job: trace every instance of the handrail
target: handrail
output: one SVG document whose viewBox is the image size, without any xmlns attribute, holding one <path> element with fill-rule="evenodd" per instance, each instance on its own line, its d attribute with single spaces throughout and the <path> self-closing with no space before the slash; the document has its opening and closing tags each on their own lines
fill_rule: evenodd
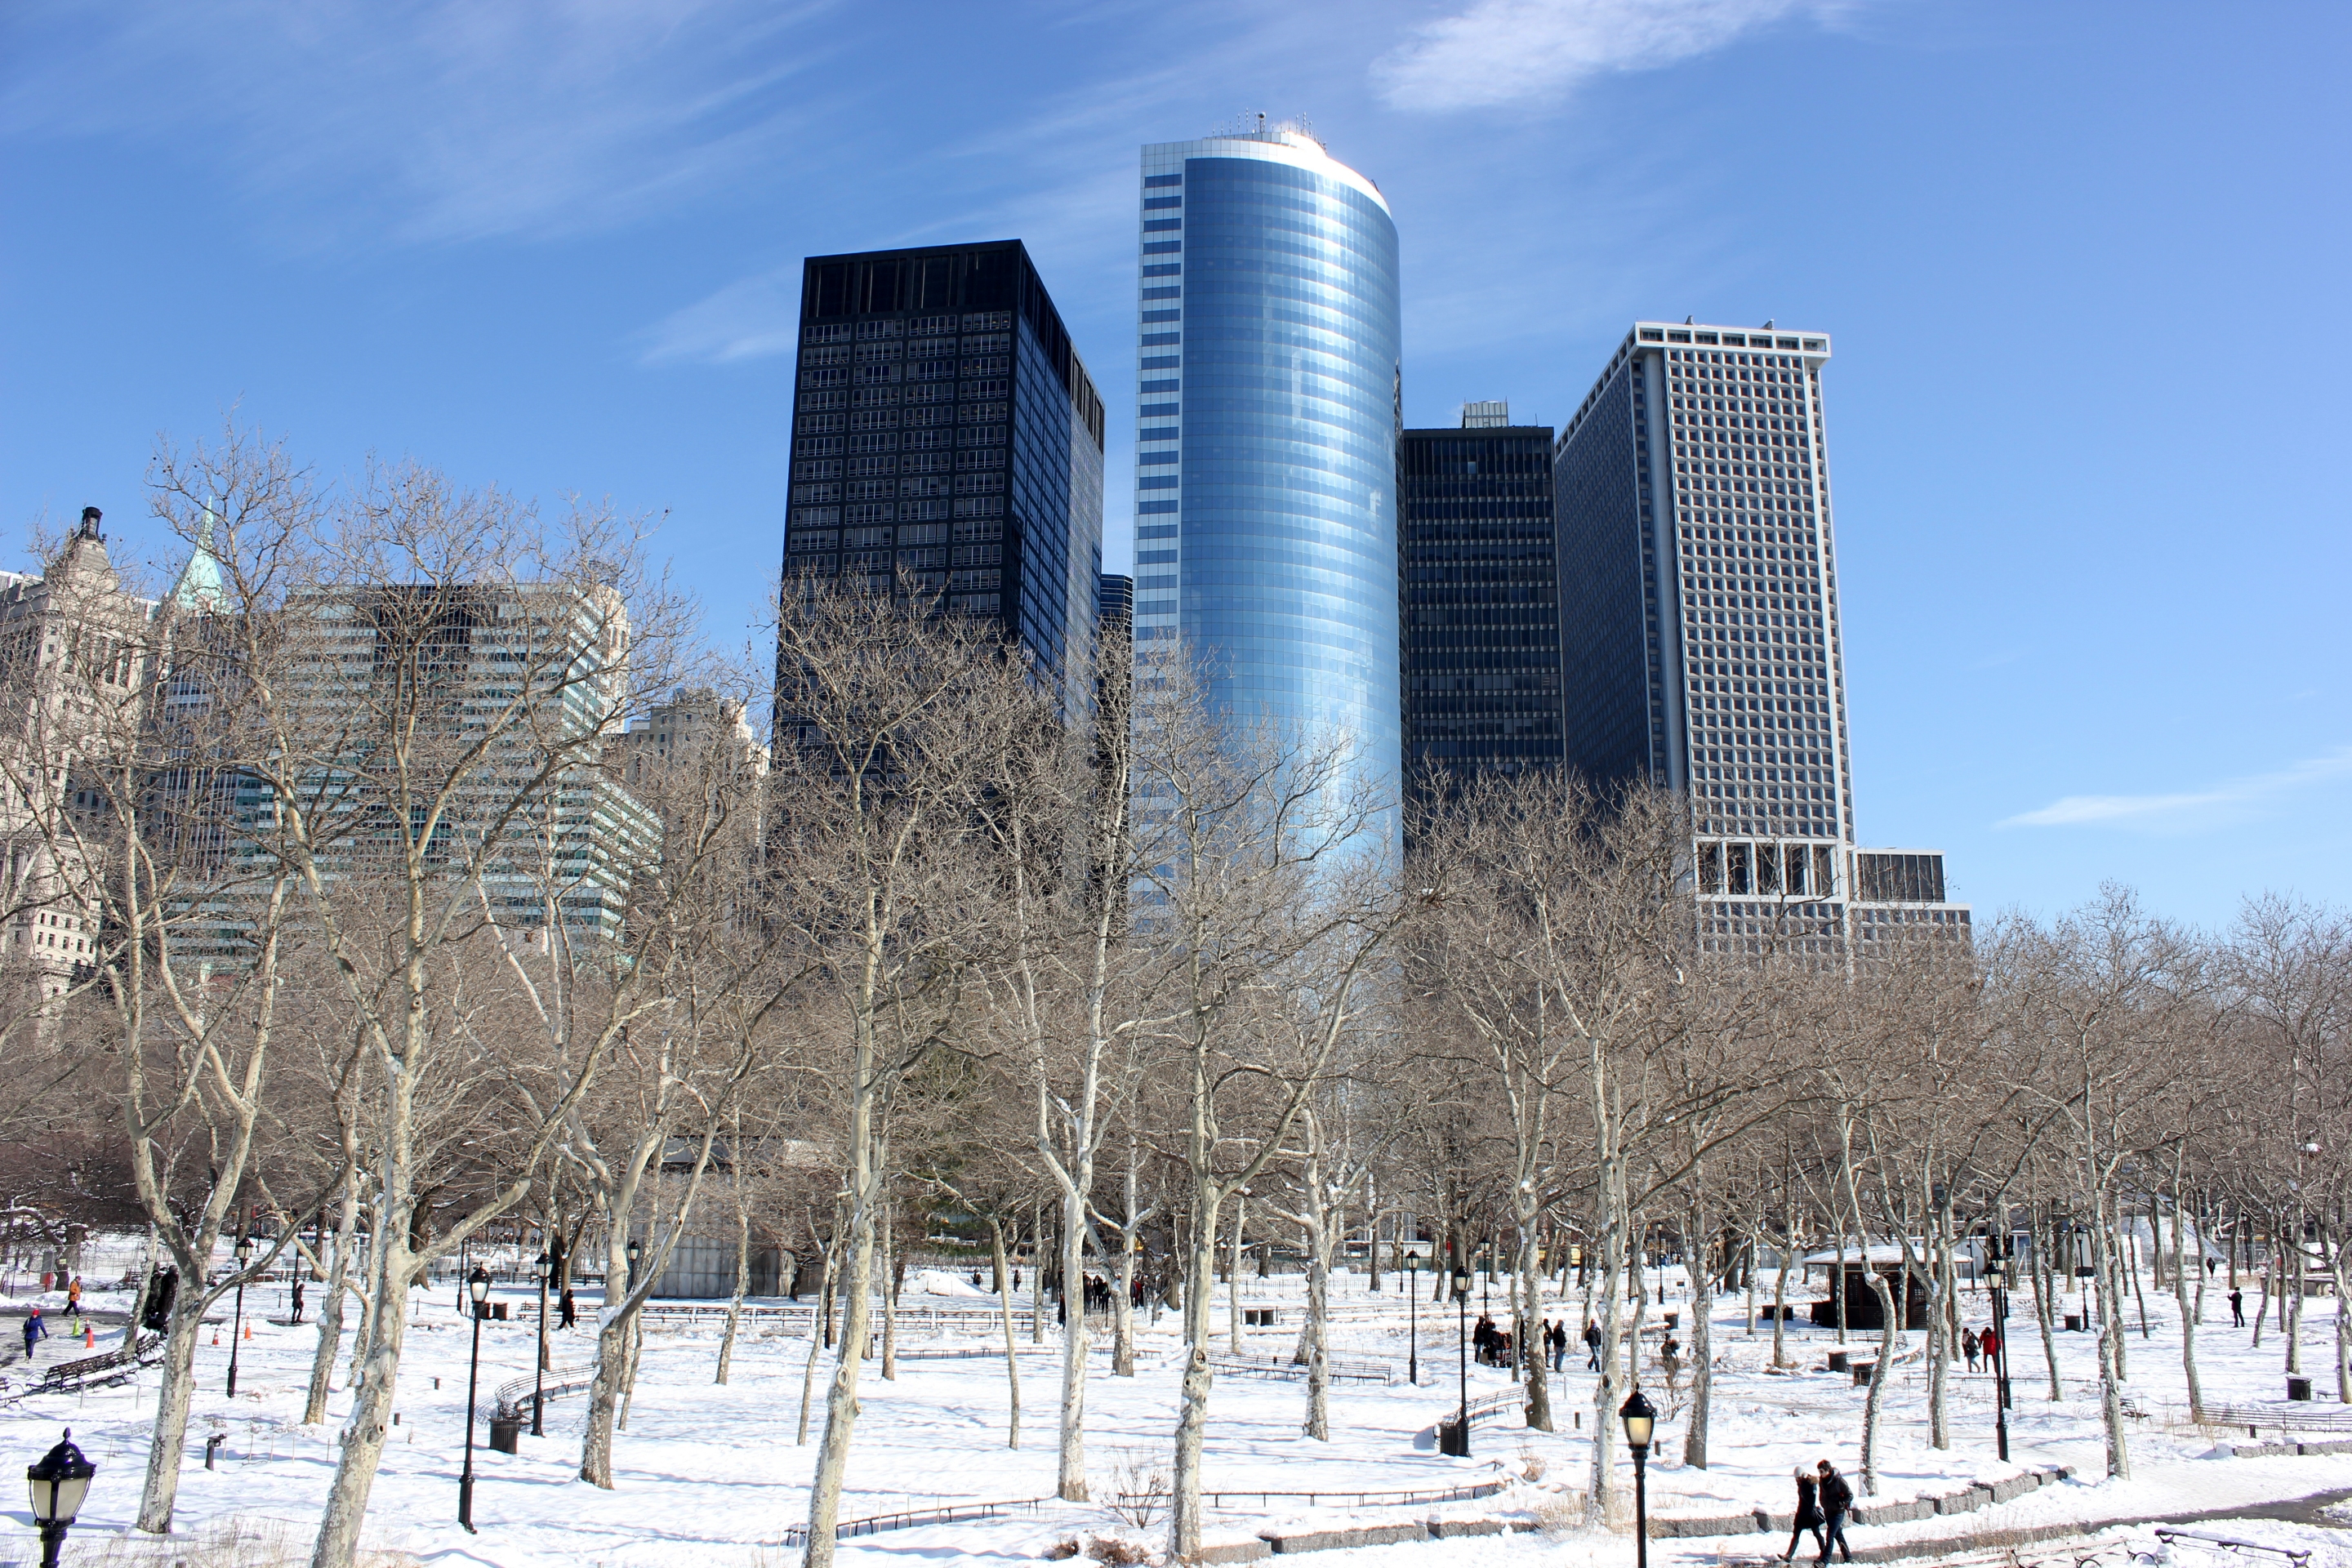
<svg viewBox="0 0 2352 1568">
<path fill-rule="evenodd" d="M 839 1521 L 835 1530 L 836 1541 L 887 1531 L 998 1517 L 1023 1507 L 1034 1511 L 1042 1504 L 1057 1500 L 1049 1497 L 945 1505 L 931 1508 L 904 1510 L 886 1514 Z M 788 1528 L 779 1544 L 788 1548 L 806 1545 L 807 1536 L 805 1525 Z"/>
</svg>

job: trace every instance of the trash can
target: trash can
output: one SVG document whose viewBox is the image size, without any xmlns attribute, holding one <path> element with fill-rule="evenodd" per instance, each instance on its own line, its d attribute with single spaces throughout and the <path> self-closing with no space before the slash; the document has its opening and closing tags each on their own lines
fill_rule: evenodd
<svg viewBox="0 0 2352 1568">
<path fill-rule="evenodd" d="M 2292 1402 L 2309 1402 L 2312 1398 L 2312 1380 L 2306 1376 L 2289 1376 L 2286 1380 L 2286 1398 Z"/>
<path fill-rule="evenodd" d="M 1440 1423 L 1438 1429 L 1438 1445 L 1441 1455 L 1451 1457 L 1469 1457 L 1467 1425 L 1458 1420 L 1448 1420 Z"/>
<path fill-rule="evenodd" d="M 1851 1368 L 1853 1383 L 1855 1387 L 1865 1386 L 1871 1382 L 1876 1363 L 1855 1363 Z"/>
<path fill-rule="evenodd" d="M 509 1321 L 509 1303 L 500 1301 L 493 1304 L 492 1314 L 494 1321 Z"/>
<path fill-rule="evenodd" d="M 1828 1359 L 1828 1370 L 1833 1373 L 1842 1373 L 1849 1370 L 1851 1359 L 1851 1352 L 1839 1351 L 1830 1352 Z"/>
<path fill-rule="evenodd" d="M 519 1447 L 519 1436 L 522 1424 L 520 1416 L 493 1415 L 489 1424 L 489 1445 L 494 1450 L 510 1455 L 517 1454 Z"/>
<path fill-rule="evenodd" d="M 2084 1325 L 2084 1320 L 2082 1316 L 2074 1314 L 2068 1314 L 2063 1316 L 2063 1329 L 2067 1331 L 2080 1331 Z"/>
</svg>

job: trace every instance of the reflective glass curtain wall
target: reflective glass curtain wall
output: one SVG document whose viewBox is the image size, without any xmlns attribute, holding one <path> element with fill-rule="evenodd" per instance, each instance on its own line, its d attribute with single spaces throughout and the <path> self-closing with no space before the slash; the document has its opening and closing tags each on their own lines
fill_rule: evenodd
<svg viewBox="0 0 2352 1568">
<path fill-rule="evenodd" d="M 812 258 L 805 261 L 784 567 L 786 581 L 846 576 L 885 592 L 903 574 L 919 590 L 939 594 L 948 612 L 997 619 L 1057 679 L 1090 656 L 1095 628 L 1103 498 L 1103 405 L 1024 247 L 1017 241 Z M 1082 707 L 1092 683 L 1081 680 L 1072 700 Z"/>
<path fill-rule="evenodd" d="M 1397 232 L 1381 194 L 1302 131 L 1276 128 L 1143 149 L 1141 192 L 1136 617 L 1138 641 L 1181 637 L 1203 658 L 1212 700 L 1243 725 L 1269 718 L 1298 733 L 1348 735 L 1361 779 L 1393 802 L 1401 775 L 1395 475 L 1400 349 Z"/>
<path fill-rule="evenodd" d="M 1553 432 L 1549 426 L 1469 426 L 1404 431 L 1399 452 L 1403 739 L 1410 788 L 1420 790 L 1487 771 L 1509 771 L 1562 761 L 1562 660 L 1550 471 Z"/>
</svg>

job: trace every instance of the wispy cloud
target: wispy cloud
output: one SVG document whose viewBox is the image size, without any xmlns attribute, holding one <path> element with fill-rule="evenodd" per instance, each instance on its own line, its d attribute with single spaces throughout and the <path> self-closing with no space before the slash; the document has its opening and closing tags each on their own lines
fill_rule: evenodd
<svg viewBox="0 0 2352 1568">
<path fill-rule="evenodd" d="M 1415 28 L 1412 39 L 1375 62 L 1372 73 L 1389 104 L 1401 109 L 1439 111 L 1560 99 L 1593 75 L 1655 68 L 1715 50 L 1743 35 L 1790 16 L 1843 8 L 1818 0 L 1475 0 L 1465 10 Z"/>
<path fill-rule="evenodd" d="M 746 0 L 437 0 L 392 8 L 361 0 L 220 0 L 195 7 L 172 0 L 136 0 L 100 10 L 53 3 L 17 12 L 13 29 L 22 42 L 40 41 L 41 72 L 0 86 L 0 125 L 13 135 L 112 135 L 140 139 L 228 170 L 247 190 L 302 216 L 278 220 L 311 243 L 417 243 L 594 231 L 662 209 L 780 157 L 812 91 L 801 79 L 820 58 L 797 30 L 823 4 L 770 5 Z"/>
<path fill-rule="evenodd" d="M 2147 795 L 2069 795 L 2038 809 L 2009 817 L 1995 825 L 1999 827 L 2103 826 L 2166 834 L 2188 834 L 2228 826 L 2305 791 L 2352 778 L 2352 747 L 2344 747 L 2277 771 L 2229 780 L 2207 791 Z"/>
</svg>

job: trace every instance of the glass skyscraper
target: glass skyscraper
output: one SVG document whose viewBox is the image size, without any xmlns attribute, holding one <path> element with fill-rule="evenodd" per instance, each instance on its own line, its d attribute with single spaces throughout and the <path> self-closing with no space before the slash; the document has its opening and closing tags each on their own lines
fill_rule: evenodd
<svg viewBox="0 0 2352 1568">
<path fill-rule="evenodd" d="M 1637 321 L 1561 434 L 1555 454 L 1568 762 L 1597 781 L 1640 780 L 1689 795 L 1696 830 L 1694 866 L 1708 940 L 1728 946 L 1809 931 L 1821 943 L 1871 942 L 1890 928 L 1920 924 L 1965 933 L 1970 911 L 1947 900 L 1940 853 L 1856 847 L 1821 375 L 1831 352 L 1825 334 Z"/>
<path fill-rule="evenodd" d="M 1548 426 L 1511 426 L 1505 404 L 1467 405 L 1459 428 L 1405 429 L 1399 450 L 1403 742 L 1409 788 L 1415 790 L 1483 771 L 1510 771 L 1562 760 L 1562 668 L 1550 461 L 1554 431 Z"/>
<path fill-rule="evenodd" d="M 1300 737 L 1346 735 L 1360 778 L 1393 801 L 1401 781 L 1395 465 L 1399 416 L 1400 334 L 1397 232 L 1382 194 L 1301 128 L 1259 124 L 1234 133 L 1144 147 L 1141 161 L 1139 342 L 1135 618 L 1139 642 L 1178 637 L 1203 662 L 1211 700 L 1240 726 L 1270 719 Z"/>
<path fill-rule="evenodd" d="M 903 572 L 916 587 L 941 595 L 947 611 L 999 620 L 1045 669 L 1064 679 L 1091 663 L 1097 605 L 1103 502 L 1104 406 L 1023 244 L 1015 241 L 807 258 L 804 267 L 784 563 L 785 581 L 848 576 L 887 592 Z"/>
</svg>

